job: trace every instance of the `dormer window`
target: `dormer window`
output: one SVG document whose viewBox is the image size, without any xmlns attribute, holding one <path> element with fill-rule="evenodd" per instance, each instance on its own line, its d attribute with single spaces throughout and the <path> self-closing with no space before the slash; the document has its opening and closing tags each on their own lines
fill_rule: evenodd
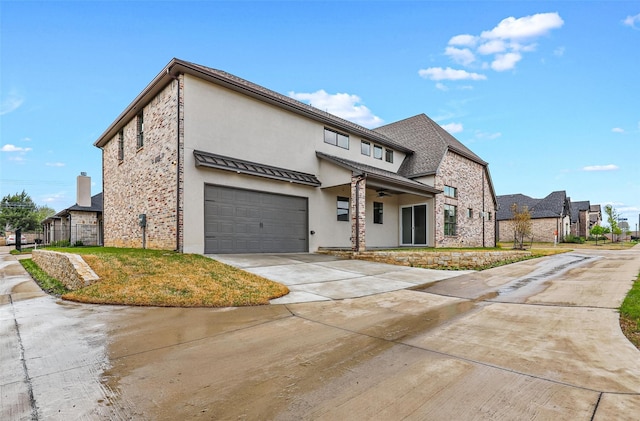
<svg viewBox="0 0 640 421">
<path fill-rule="evenodd" d="M 332 145 L 340 147 L 345 149 L 349 149 L 349 139 L 348 135 L 342 134 L 332 130 L 325 128 L 324 133 L 324 142 Z"/>
<path fill-rule="evenodd" d="M 383 149 L 381 146 L 375 145 L 374 146 L 373 151 L 373 156 L 375 159 L 379 159 L 382 160 L 383 156 Z"/>
<path fill-rule="evenodd" d="M 391 163 L 393 163 L 393 150 L 387 149 L 385 151 L 385 161 Z"/>
<path fill-rule="evenodd" d="M 370 142 L 362 140 L 361 143 L 361 154 L 363 155 L 370 156 L 371 152 L 371 146 Z"/>
</svg>

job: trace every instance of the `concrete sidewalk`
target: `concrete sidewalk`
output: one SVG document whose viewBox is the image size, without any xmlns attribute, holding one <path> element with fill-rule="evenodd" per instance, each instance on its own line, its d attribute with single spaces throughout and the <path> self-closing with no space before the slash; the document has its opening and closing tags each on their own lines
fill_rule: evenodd
<svg viewBox="0 0 640 421">
<path fill-rule="evenodd" d="M 471 273 L 475 271 L 435 270 L 409 267 L 358 260 L 341 259 L 334 256 L 317 254 L 226 254 L 206 256 L 224 263 L 286 285 L 292 291 L 285 296 L 272 300 L 270 304 L 286 304 L 333 300 L 362 297 L 387 292 L 401 290 Z"/>
</svg>

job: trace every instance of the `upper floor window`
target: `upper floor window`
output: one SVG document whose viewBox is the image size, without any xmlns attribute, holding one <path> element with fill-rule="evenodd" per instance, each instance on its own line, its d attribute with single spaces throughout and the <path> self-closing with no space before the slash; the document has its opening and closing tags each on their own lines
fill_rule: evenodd
<svg viewBox="0 0 640 421">
<path fill-rule="evenodd" d="M 468 218 L 473 218 L 473 210 L 470 208 L 468 208 L 467 213 Z"/>
<path fill-rule="evenodd" d="M 456 198 L 457 198 L 457 188 L 445 185 L 444 188 L 444 192 L 445 196 Z"/>
<path fill-rule="evenodd" d="M 118 159 L 121 163 L 122 162 L 124 158 L 124 135 L 123 130 L 120 130 L 118 134 Z"/>
<path fill-rule="evenodd" d="M 340 221 L 349 221 L 349 198 L 347 197 L 339 197 L 341 196 L 337 197 L 337 220 Z"/>
<path fill-rule="evenodd" d="M 141 111 L 137 116 L 137 147 L 138 149 L 143 147 L 144 143 L 144 127 L 143 112 Z"/>
<path fill-rule="evenodd" d="M 362 140 L 364 141 L 361 141 L 361 152 L 363 155 L 370 156 L 371 152 L 371 146 L 370 142 L 366 141 Z"/>
<path fill-rule="evenodd" d="M 345 149 L 349 149 L 349 139 L 348 135 L 345 135 L 325 128 L 324 133 L 324 142 L 336 146 L 338 146 Z"/>
<path fill-rule="evenodd" d="M 387 149 L 386 148 L 385 154 L 385 158 L 386 162 L 393 163 L 393 150 Z"/>
<path fill-rule="evenodd" d="M 489 221 L 492 220 L 492 213 L 490 212 L 487 213 L 487 218 Z"/>
<path fill-rule="evenodd" d="M 379 159 L 381 160 L 383 156 L 383 149 L 381 146 L 375 145 L 374 144 L 373 152 L 373 156 L 375 159 Z"/>
<path fill-rule="evenodd" d="M 373 220 L 374 224 L 382 224 L 383 222 L 383 203 L 379 202 L 374 202 L 373 205 Z"/>
</svg>

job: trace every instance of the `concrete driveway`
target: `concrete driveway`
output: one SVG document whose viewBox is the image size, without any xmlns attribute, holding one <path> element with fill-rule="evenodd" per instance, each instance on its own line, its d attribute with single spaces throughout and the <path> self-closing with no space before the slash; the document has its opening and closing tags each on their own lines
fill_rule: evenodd
<svg viewBox="0 0 640 421">
<path fill-rule="evenodd" d="M 347 260 L 328 255 L 304 253 L 306 254 L 243 254 L 207 255 L 211 258 L 286 285 L 290 289 L 290 293 L 283 297 L 271 300 L 271 304 L 285 304 L 353 298 L 410 288 L 433 283 L 442 280 L 471 273 L 474 271 L 461 271 L 431 270 L 357 260 Z"/>
<path fill-rule="evenodd" d="M 83 305 L 66 302 L 32 291 L 27 278 L 13 257 L 1 254 L 0 313 L 0 419 L 137 419 L 162 420 L 185 419 L 249 419 L 502 420 L 637 420 L 640 412 L 640 352 L 628 342 L 619 329 L 617 309 L 640 269 L 640 247 L 623 252 L 587 251 L 539 259 L 443 280 L 417 290 L 397 290 L 363 297 L 244 308 L 204 309 L 152 308 Z"/>
</svg>

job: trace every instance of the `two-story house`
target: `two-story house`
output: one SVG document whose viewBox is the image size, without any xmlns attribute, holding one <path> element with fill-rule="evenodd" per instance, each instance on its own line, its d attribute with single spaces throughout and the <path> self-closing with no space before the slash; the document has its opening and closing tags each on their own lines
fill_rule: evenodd
<svg viewBox="0 0 640 421">
<path fill-rule="evenodd" d="M 103 153 L 104 244 L 108 246 L 145 247 L 202 253 L 305 252 L 325 247 L 350 248 L 355 251 L 380 247 L 458 245 L 478 246 L 495 244 L 495 197 L 487 164 L 423 114 L 373 131 L 225 72 L 173 58 L 94 143 Z"/>
</svg>

